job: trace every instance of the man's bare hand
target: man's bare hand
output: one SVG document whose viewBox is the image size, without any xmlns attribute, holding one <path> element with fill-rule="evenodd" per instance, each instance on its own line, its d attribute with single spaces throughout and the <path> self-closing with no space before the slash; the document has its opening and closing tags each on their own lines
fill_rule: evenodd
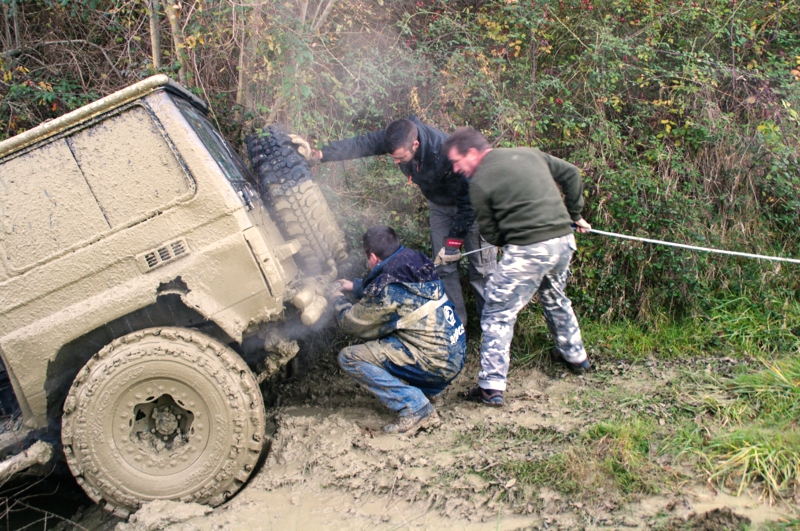
<svg viewBox="0 0 800 531">
<path fill-rule="evenodd" d="M 321 161 L 323 157 L 323 154 L 321 150 L 312 150 L 311 155 L 307 160 L 309 167 L 312 167 Z"/>
<path fill-rule="evenodd" d="M 320 162 L 322 158 L 322 151 L 312 149 L 307 141 L 299 135 L 293 134 L 288 134 L 289 138 L 291 139 L 292 143 L 298 146 L 297 149 L 299 154 L 305 158 L 309 167 L 311 167 Z"/>
<path fill-rule="evenodd" d="M 339 285 L 339 289 L 343 291 L 352 291 L 354 286 L 352 281 L 343 279 L 341 279 L 337 281 L 337 283 Z"/>
<path fill-rule="evenodd" d="M 581 219 L 574 222 L 576 226 L 576 231 L 580 233 L 589 233 L 591 230 L 591 225 L 583 219 Z"/>
</svg>

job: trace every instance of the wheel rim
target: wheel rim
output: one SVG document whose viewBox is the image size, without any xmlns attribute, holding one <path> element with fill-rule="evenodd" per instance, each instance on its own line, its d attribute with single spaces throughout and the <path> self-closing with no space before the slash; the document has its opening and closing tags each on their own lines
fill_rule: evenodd
<svg viewBox="0 0 800 531">
<path fill-rule="evenodd" d="M 115 405 L 113 418 L 118 420 L 118 426 L 113 429 L 113 440 L 126 464 L 141 472 L 158 476 L 178 473 L 192 466 L 205 448 L 207 423 L 209 416 L 208 406 L 203 398 L 194 390 L 181 383 L 164 379 L 153 379 L 130 386 L 121 396 Z"/>
</svg>

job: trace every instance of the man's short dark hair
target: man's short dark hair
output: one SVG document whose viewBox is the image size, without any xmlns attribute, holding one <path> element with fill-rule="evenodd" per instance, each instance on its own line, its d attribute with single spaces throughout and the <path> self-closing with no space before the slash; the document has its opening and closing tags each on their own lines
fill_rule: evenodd
<svg viewBox="0 0 800 531">
<path fill-rule="evenodd" d="M 418 133 L 416 125 L 408 119 L 398 119 L 391 122 L 384 131 L 384 148 L 388 154 L 394 153 L 397 149 L 402 148 L 409 150 L 413 147 L 414 141 L 418 140 Z"/>
<path fill-rule="evenodd" d="M 492 147 L 486 139 L 481 133 L 474 129 L 469 127 L 460 127 L 447 138 L 442 147 L 441 153 L 447 157 L 452 148 L 456 148 L 457 152 L 462 155 L 466 155 L 470 148 L 475 148 L 478 152 L 482 152 Z"/>
<path fill-rule="evenodd" d="M 379 259 L 383 260 L 390 256 L 399 249 L 400 245 L 399 239 L 395 231 L 390 226 L 380 225 L 371 228 L 366 231 L 363 237 L 363 242 L 362 246 L 365 254 L 374 253 Z"/>
</svg>

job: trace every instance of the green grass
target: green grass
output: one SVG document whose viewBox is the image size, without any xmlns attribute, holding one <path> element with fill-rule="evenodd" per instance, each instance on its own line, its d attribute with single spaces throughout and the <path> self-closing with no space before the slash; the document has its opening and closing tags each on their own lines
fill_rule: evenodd
<svg viewBox="0 0 800 531">
<path fill-rule="evenodd" d="M 593 457 L 587 448 L 580 446 L 572 446 L 552 455 L 538 456 L 524 460 L 509 460 L 503 464 L 502 469 L 503 477 L 516 479 L 521 485 L 537 490 L 546 487 L 568 496 L 576 496 L 582 498 L 590 497 L 598 492 L 603 487 L 605 478 L 597 459 Z"/>
<path fill-rule="evenodd" d="M 758 485 L 771 500 L 793 494 L 794 490 L 800 487 L 800 432 L 796 429 L 785 429 L 746 427 L 713 437 L 701 451 L 709 465 L 709 479 L 739 495 L 749 486 Z"/>
<path fill-rule="evenodd" d="M 737 375 L 729 379 L 687 378 L 688 382 L 698 383 L 686 393 L 684 403 L 697 405 L 692 422 L 684 422 L 669 440 L 668 447 L 679 449 L 678 454 L 691 453 L 699 457 L 711 481 L 738 495 L 751 486 L 757 487 L 772 500 L 792 496 L 800 486 L 800 428 L 798 424 L 800 409 L 800 359 L 792 358 L 773 362 L 764 362 L 760 369 Z"/>
<path fill-rule="evenodd" d="M 646 422 L 637 420 L 633 422 L 603 422 L 591 427 L 585 434 L 571 442 L 564 441 L 547 452 L 521 459 L 509 459 L 501 467 L 503 481 L 514 479 L 521 485 L 535 489 L 547 487 L 569 496 L 588 501 L 602 498 L 619 500 L 642 494 L 657 493 L 662 485 L 669 484 L 670 479 L 650 458 L 648 437 L 653 433 L 645 426 Z"/>
<path fill-rule="evenodd" d="M 609 323 L 601 320 L 581 320 L 581 331 L 590 358 L 594 360 L 616 360 L 639 361 L 650 358 L 673 360 L 714 356 L 719 357 L 747 358 L 757 356 L 770 358 L 792 352 L 800 352 L 800 302 L 792 300 L 778 300 L 731 296 L 724 299 L 712 299 L 702 314 L 693 317 L 676 320 L 658 317 L 646 322 L 623 320 Z M 519 314 L 512 346 L 512 357 L 521 365 L 542 363 L 552 345 L 539 305 L 531 303 Z"/>
<path fill-rule="evenodd" d="M 657 423 L 653 419 L 642 416 L 635 416 L 630 418 L 617 421 L 604 421 L 589 427 L 584 435 L 601 464 L 601 468 L 606 474 L 616 488 L 625 495 L 655 493 L 659 491 L 659 484 L 669 483 L 669 479 L 651 459 L 651 450 L 655 441 L 663 437 L 658 433 Z"/>
<path fill-rule="evenodd" d="M 776 522 L 770 522 L 763 525 L 760 529 L 760 531 L 784 531 L 795 530 L 800 529 L 800 519 L 791 519 L 786 521 Z"/>
<path fill-rule="evenodd" d="M 778 424 L 789 422 L 797 423 L 800 413 L 800 358 L 796 357 L 774 362 L 763 362 L 766 368 L 756 373 L 738 375 L 729 385 L 730 392 L 758 411 L 758 416 L 765 420 L 769 419 Z"/>
<path fill-rule="evenodd" d="M 501 456 L 498 464 L 479 471 L 485 479 L 504 485 L 513 480 L 527 492 L 535 492 L 542 488 L 547 487 L 565 495 L 588 501 L 601 497 L 622 499 L 641 494 L 658 492 L 660 484 L 668 484 L 670 479 L 651 459 L 651 441 L 656 435 L 657 424 L 647 418 L 636 418 L 619 421 L 607 420 L 593 425 L 581 432 L 575 431 L 566 433 L 550 428 L 529 429 L 519 426 L 479 424 L 462 434 L 457 443 L 480 448 L 488 454 Z M 518 457 L 526 450 L 530 450 L 524 458 Z"/>
</svg>

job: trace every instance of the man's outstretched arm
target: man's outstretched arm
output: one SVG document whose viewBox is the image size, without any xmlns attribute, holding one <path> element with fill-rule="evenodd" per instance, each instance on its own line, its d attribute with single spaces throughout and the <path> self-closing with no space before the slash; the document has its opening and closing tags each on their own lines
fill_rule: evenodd
<svg viewBox="0 0 800 531">
<path fill-rule="evenodd" d="M 314 151 L 315 158 L 319 154 L 320 162 L 326 162 L 348 160 L 359 158 L 386 154 L 387 153 L 384 147 L 384 131 L 383 130 L 333 142 L 322 148 Z"/>
</svg>

